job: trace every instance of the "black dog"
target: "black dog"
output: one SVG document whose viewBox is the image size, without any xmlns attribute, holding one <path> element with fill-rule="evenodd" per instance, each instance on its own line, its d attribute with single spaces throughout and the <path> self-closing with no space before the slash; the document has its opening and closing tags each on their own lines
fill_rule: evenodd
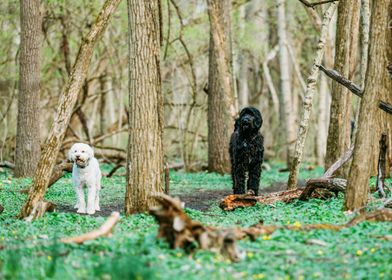
<svg viewBox="0 0 392 280">
<path fill-rule="evenodd" d="M 231 161 L 231 169 L 233 184 L 233 194 L 245 194 L 245 187 L 246 173 L 248 173 L 247 188 L 247 193 L 253 191 L 254 195 L 258 195 L 258 191 L 261 172 L 261 166 L 263 162 L 264 149 L 263 142 L 263 137 L 259 131 L 262 125 L 263 120 L 260 112 L 258 109 L 251 107 L 247 107 L 242 109 L 238 118 L 236 119 L 234 131 L 231 136 L 229 152 Z"/>
</svg>

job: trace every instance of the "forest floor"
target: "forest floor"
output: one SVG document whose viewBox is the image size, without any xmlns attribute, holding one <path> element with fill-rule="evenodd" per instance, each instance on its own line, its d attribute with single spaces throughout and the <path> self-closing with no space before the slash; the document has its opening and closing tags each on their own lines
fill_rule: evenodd
<svg viewBox="0 0 392 280">
<path fill-rule="evenodd" d="M 392 243 L 387 240 L 392 234 L 392 223 L 364 223 L 335 232 L 325 230 L 301 231 L 279 230 L 270 235 L 262 236 L 255 241 L 243 240 L 239 242 L 239 247 L 246 252 L 245 259 L 237 263 L 232 263 L 213 252 L 199 250 L 189 254 L 179 249 L 171 250 L 165 241 L 156 239 L 157 227 L 152 216 L 141 214 L 126 217 L 122 215 L 112 237 L 89 241 L 82 245 L 68 245 L 58 242 L 59 238 L 78 235 L 98 228 L 113 210 L 122 211 L 125 191 L 125 179 L 122 175 L 102 179 L 101 212 L 93 216 L 79 215 L 74 211 L 75 196 L 71 183 L 71 175 L 67 174 L 49 190 L 45 198 L 58 204 L 57 210 L 32 223 L 16 220 L 15 217 L 27 196 L 18 192 L 30 184 L 30 179 L 15 179 L 5 170 L 0 170 L 0 203 L 5 209 L 0 216 L 0 279 L 149 279 L 392 279 Z M 353 217 L 342 211 L 343 195 L 326 201 L 314 199 L 306 202 L 296 201 L 290 204 L 278 203 L 271 206 L 258 204 L 253 207 L 224 213 L 218 206 L 220 200 L 226 195 L 231 193 L 231 177 L 209 173 L 187 173 L 179 171 L 170 173 L 172 195 L 180 197 L 185 203 L 187 214 L 207 225 L 224 227 L 249 226 L 262 220 L 267 224 L 301 224 L 322 223 L 343 224 Z M 274 164 L 271 170 L 262 172 L 261 194 L 284 189 L 288 174 L 278 172 L 281 164 Z M 301 170 L 300 178 L 302 185 L 305 179 L 319 177 L 323 171 L 320 167 L 312 170 Z M 379 206 L 377 199 L 372 199 L 367 208 L 373 209 Z M 105 165 L 102 172 L 107 173 L 110 167 Z"/>
</svg>

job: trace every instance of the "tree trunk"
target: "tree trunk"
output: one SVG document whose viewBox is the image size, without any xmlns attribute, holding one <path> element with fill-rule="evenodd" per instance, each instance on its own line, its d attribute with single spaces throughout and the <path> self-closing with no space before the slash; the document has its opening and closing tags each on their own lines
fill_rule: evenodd
<svg viewBox="0 0 392 280">
<path fill-rule="evenodd" d="M 208 0 L 208 11 L 210 23 L 210 38 L 209 61 L 208 100 L 208 169 L 210 172 L 227 173 L 230 171 L 230 163 L 228 150 L 230 135 L 234 126 L 233 118 L 237 115 L 237 110 L 235 105 L 231 65 L 232 55 L 230 41 L 230 17 L 231 1 L 225 0 Z"/>
<path fill-rule="evenodd" d="M 390 13 L 392 5 L 392 0 L 380 0 L 373 2 L 371 26 L 370 31 L 370 38 L 369 61 L 365 84 L 364 93 L 361 104 L 358 126 L 353 158 L 348 179 L 347 191 L 345 201 L 345 210 L 352 210 L 358 209 L 366 205 L 368 194 L 368 182 L 371 170 L 373 156 L 378 149 L 378 141 L 380 136 L 377 121 L 380 120 L 385 113 L 378 109 L 379 100 L 384 96 L 388 96 L 392 90 L 392 85 L 386 68 L 388 64 L 388 51 L 391 39 L 390 30 L 386 28 L 390 20 Z"/>
<path fill-rule="evenodd" d="M 326 169 L 338 159 L 350 145 L 350 124 L 351 102 L 351 95 L 348 90 L 337 83 L 333 81 L 332 86 L 332 97 L 330 113 L 330 118 L 327 143 L 327 150 L 325 162 L 325 167 Z M 338 12 L 336 37 L 335 46 L 335 62 L 334 69 L 346 77 L 349 77 L 350 67 L 350 51 L 352 47 L 350 37 L 354 9 L 359 9 L 359 0 L 340 0 L 338 6 Z M 344 176 L 342 168 L 337 175 L 338 177 Z"/>
<path fill-rule="evenodd" d="M 336 3 L 333 2 L 330 6 L 326 11 L 324 15 L 319 42 L 318 41 L 316 56 L 312 67 L 310 76 L 308 78 L 308 82 L 305 94 L 304 103 L 303 113 L 300 124 L 298 132 L 298 137 L 295 146 L 295 151 L 290 171 L 288 182 L 288 189 L 292 189 L 296 188 L 297 182 L 297 178 L 299 170 L 299 166 L 301 162 L 306 138 L 308 130 L 310 118 L 312 110 L 312 104 L 313 96 L 316 90 L 316 85 L 319 72 L 318 66 L 322 61 L 324 53 L 324 47 L 326 42 L 329 29 L 329 24 L 334 13 L 336 8 Z"/>
<path fill-rule="evenodd" d="M 328 130 L 327 124 L 328 120 L 328 116 L 329 94 L 328 81 L 326 77 L 322 76 L 320 80 L 319 95 L 318 111 L 317 124 L 317 128 L 318 132 L 316 136 L 317 140 L 317 164 L 323 167 L 325 158 L 326 150 L 326 142 Z"/>
<path fill-rule="evenodd" d="M 161 85 L 160 60 L 160 21 L 159 8 L 160 2 L 156 0 L 148 1 L 128 0 L 129 36 L 129 128 L 127 167 L 127 183 L 125 201 L 125 214 L 131 214 L 137 212 L 147 211 L 152 206 L 154 202 L 151 196 L 154 193 L 163 192 L 164 173 L 162 136 L 163 128 L 163 100 Z"/>
<path fill-rule="evenodd" d="M 21 36 L 20 51 L 19 89 L 18 104 L 17 132 L 16 139 L 15 168 L 15 176 L 20 177 L 25 177 L 34 175 L 41 152 L 40 141 L 40 71 L 41 50 L 43 38 L 42 33 L 42 15 L 40 9 L 40 0 L 25 1 L 21 0 L 20 5 Z"/>
<path fill-rule="evenodd" d="M 101 11 L 87 36 L 83 38 L 76 60 L 71 73 L 70 78 L 64 91 L 61 95 L 53 125 L 47 139 L 34 176 L 33 183 L 30 189 L 28 198 L 19 215 L 20 218 L 29 216 L 32 210 L 43 198 L 51 178 L 52 173 L 56 160 L 59 151 L 67 128 L 79 93 L 83 85 L 86 78 L 94 46 L 109 23 L 110 18 L 121 0 L 107 0 L 104 5 Z"/>
<path fill-rule="evenodd" d="M 285 9 L 285 0 L 277 0 L 278 31 L 279 45 L 279 53 L 280 75 L 280 96 L 281 100 L 280 105 L 280 117 L 284 130 L 285 145 L 287 145 L 287 164 L 290 168 L 294 151 L 294 147 L 296 138 L 295 123 L 296 116 L 293 113 L 293 105 L 291 84 L 290 61 L 287 46 L 286 20 Z"/>
</svg>

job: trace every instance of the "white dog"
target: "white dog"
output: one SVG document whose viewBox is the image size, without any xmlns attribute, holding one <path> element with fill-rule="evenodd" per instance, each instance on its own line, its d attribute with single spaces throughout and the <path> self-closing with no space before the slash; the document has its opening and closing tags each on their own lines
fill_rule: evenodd
<svg viewBox="0 0 392 280">
<path fill-rule="evenodd" d="M 72 180 L 77 196 L 77 202 L 75 206 L 78 210 L 76 212 L 81 213 L 93 214 L 97 211 L 100 211 L 99 200 L 99 192 L 101 188 L 101 173 L 98 161 L 94 156 L 94 151 L 89 145 L 82 143 L 76 143 L 70 148 L 68 156 L 70 161 L 73 162 Z M 87 186 L 88 190 L 87 207 L 86 206 L 83 187 Z"/>
</svg>

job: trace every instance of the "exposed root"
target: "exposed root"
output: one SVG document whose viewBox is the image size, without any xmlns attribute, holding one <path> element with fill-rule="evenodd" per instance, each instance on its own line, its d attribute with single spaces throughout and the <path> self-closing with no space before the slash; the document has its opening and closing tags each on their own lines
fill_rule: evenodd
<svg viewBox="0 0 392 280">
<path fill-rule="evenodd" d="M 47 212 L 53 212 L 56 206 L 57 205 L 53 203 L 48 201 L 38 201 L 34 206 L 32 210 L 30 215 L 23 219 L 26 221 L 31 222 L 31 221 L 41 217 Z"/>
</svg>

